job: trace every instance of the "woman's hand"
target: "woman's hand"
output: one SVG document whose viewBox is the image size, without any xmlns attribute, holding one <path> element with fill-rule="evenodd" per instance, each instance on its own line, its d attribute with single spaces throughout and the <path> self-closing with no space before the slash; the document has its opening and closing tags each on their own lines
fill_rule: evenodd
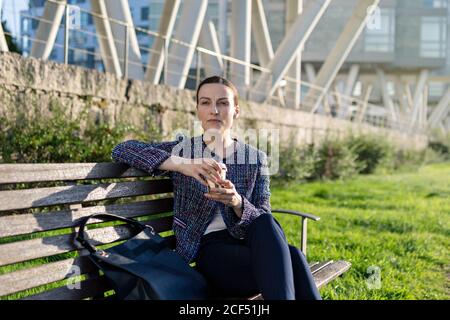
<svg viewBox="0 0 450 320">
<path fill-rule="evenodd" d="M 229 180 L 221 180 L 223 181 L 218 183 L 224 188 L 211 188 L 209 193 L 203 194 L 209 199 L 221 202 L 222 203 L 233 208 L 239 216 L 240 209 L 242 204 L 242 199 L 241 195 L 237 192 L 233 183 Z"/>
<path fill-rule="evenodd" d="M 182 163 L 177 165 L 177 171 L 187 176 L 193 177 L 197 180 L 202 184 L 208 187 L 207 179 L 215 183 L 219 183 L 222 180 L 220 175 L 221 169 L 217 161 L 211 158 L 198 158 L 192 159 L 182 158 Z M 195 163 L 199 161 L 201 163 Z"/>
</svg>

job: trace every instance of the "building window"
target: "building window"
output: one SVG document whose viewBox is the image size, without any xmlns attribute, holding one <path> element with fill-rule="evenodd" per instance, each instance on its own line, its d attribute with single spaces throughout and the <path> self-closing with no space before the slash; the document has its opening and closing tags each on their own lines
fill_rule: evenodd
<svg viewBox="0 0 450 320">
<path fill-rule="evenodd" d="M 27 35 L 26 35 L 22 37 L 22 48 L 24 51 L 28 51 L 30 48 L 30 43 L 29 39 Z"/>
<path fill-rule="evenodd" d="M 273 10 L 267 17 L 267 22 L 269 30 L 269 33 L 271 37 L 272 46 L 276 49 L 281 42 L 285 34 L 285 21 L 284 12 L 282 11 L 276 10 L 278 11 Z"/>
<path fill-rule="evenodd" d="M 208 15 L 212 18 L 213 17 L 217 17 L 219 14 L 219 9 L 218 4 L 210 3 L 208 6 L 207 11 Z"/>
<path fill-rule="evenodd" d="M 87 39 L 86 35 L 81 32 L 80 32 L 77 30 L 72 30 L 71 29 L 69 38 L 76 46 L 81 47 L 85 45 L 87 41 Z"/>
<path fill-rule="evenodd" d="M 29 7 L 32 8 L 36 8 L 43 7 L 45 3 L 46 0 L 30 0 L 29 3 Z"/>
<path fill-rule="evenodd" d="M 388 8 L 380 8 L 380 22 L 375 27 L 369 28 L 365 27 L 365 32 L 364 45 L 365 51 L 370 52 L 394 52 L 395 26 L 395 13 L 394 9 Z"/>
<path fill-rule="evenodd" d="M 37 29 L 39 24 L 39 20 L 37 18 L 33 18 L 32 21 L 32 29 L 35 30 Z"/>
<path fill-rule="evenodd" d="M 148 21 L 149 17 L 149 7 L 142 7 L 141 10 L 141 20 L 144 21 Z"/>
<path fill-rule="evenodd" d="M 22 25 L 22 33 L 27 33 L 29 28 L 29 22 L 28 18 L 23 18 L 21 19 Z"/>
<path fill-rule="evenodd" d="M 420 49 L 420 53 L 421 57 L 430 58 L 444 58 L 445 56 L 447 35 L 446 34 L 447 22 L 445 16 L 429 16 L 427 17 L 421 17 L 421 28 Z"/>
<path fill-rule="evenodd" d="M 357 81 L 355 84 L 352 95 L 357 97 L 361 96 L 362 92 L 362 85 L 361 81 Z"/>
<path fill-rule="evenodd" d="M 150 4 L 150 14 L 153 16 L 161 16 L 163 11 L 163 4 L 161 3 L 154 3 Z"/>
<path fill-rule="evenodd" d="M 89 13 L 85 12 L 81 12 L 81 25 L 84 26 L 92 25 L 93 23 L 93 16 Z"/>
<path fill-rule="evenodd" d="M 154 31 L 158 30 L 159 24 L 159 19 L 152 19 L 154 18 L 150 19 L 149 25 L 149 29 L 153 31 Z"/>
<path fill-rule="evenodd" d="M 445 88 L 445 84 L 444 83 L 436 82 L 430 82 L 429 85 L 429 96 L 434 97 L 439 97 L 443 96 Z"/>
<path fill-rule="evenodd" d="M 448 5 L 448 0 L 423 0 L 423 3 L 424 7 L 429 8 L 446 8 Z"/>
</svg>

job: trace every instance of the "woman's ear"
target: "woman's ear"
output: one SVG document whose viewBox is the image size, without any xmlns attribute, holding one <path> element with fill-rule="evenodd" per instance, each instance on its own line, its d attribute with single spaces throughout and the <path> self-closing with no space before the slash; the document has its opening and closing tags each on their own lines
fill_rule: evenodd
<svg viewBox="0 0 450 320">
<path fill-rule="evenodd" d="M 236 106 L 234 113 L 233 118 L 236 119 L 239 117 L 239 106 Z"/>
</svg>

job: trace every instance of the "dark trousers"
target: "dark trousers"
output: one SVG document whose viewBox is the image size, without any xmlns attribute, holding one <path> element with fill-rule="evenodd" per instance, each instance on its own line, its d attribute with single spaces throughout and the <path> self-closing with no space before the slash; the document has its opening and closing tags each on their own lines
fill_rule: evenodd
<svg viewBox="0 0 450 320">
<path fill-rule="evenodd" d="M 288 244 L 285 236 L 281 227 L 271 214 L 264 214 L 253 220 L 250 225 L 245 239 L 237 239 L 231 236 L 227 230 L 208 233 L 202 237 L 201 244 L 197 258 L 197 269 L 204 275 L 211 285 L 213 294 L 217 296 L 247 297 L 261 292 L 265 300 L 322 300 L 315 284 L 306 259 L 302 252 L 297 248 Z"/>
</svg>

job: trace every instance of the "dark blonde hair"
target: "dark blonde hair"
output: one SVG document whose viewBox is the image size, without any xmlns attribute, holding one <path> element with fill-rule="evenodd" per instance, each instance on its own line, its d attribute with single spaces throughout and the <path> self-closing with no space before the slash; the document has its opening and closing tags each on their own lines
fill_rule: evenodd
<svg viewBox="0 0 450 320">
<path fill-rule="evenodd" d="M 236 88 L 232 82 L 222 77 L 218 76 L 212 76 L 202 80 L 197 89 L 196 96 L 197 106 L 199 102 L 199 97 L 198 97 L 200 89 L 203 85 L 213 83 L 217 83 L 222 84 L 228 87 L 233 91 L 234 101 L 235 106 L 238 105 L 238 92 Z"/>
</svg>

